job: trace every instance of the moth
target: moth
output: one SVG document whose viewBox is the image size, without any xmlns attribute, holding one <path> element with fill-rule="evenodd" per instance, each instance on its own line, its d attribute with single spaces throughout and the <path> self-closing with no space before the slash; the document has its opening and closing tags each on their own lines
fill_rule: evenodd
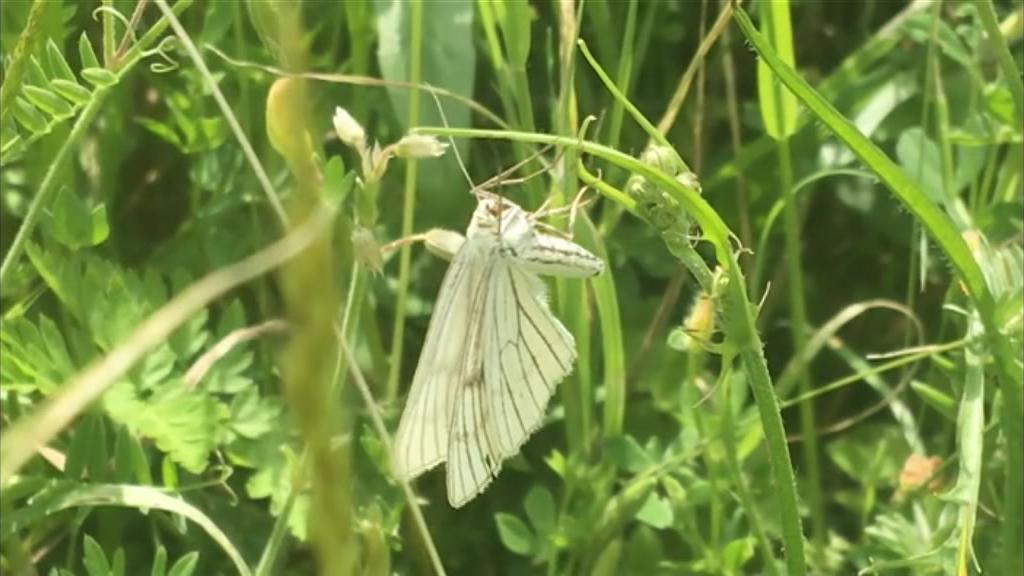
<svg viewBox="0 0 1024 576">
<path fill-rule="evenodd" d="M 549 309 L 542 275 L 585 279 L 602 273 L 605 263 L 575 242 L 548 231 L 533 215 L 510 201 L 491 192 L 476 191 L 478 203 L 461 246 L 455 254 L 443 280 L 396 437 L 393 467 L 396 476 L 410 480 L 445 461 L 448 499 L 452 507 L 459 508 L 484 490 L 497 475 L 504 460 L 515 455 L 533 432 L 540 427 L 548 403 L 558 383 L 571 372 L 576 356 L 575 340 Z"/>
</svg>

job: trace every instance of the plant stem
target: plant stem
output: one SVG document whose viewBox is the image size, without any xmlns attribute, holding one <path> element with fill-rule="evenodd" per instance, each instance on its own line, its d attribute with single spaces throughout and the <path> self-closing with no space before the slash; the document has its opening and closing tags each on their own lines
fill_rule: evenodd
<svg viewBox="0 0 1024 576">
<path fill-rule="evenodd" d="M 773 552 L 772 546 L 765 532 L 760 516 L 739 461 L 734 425 L 732 417 L 731 368 L 733 358 L 731 353 L 723 356 L 721 363 L 722 368 L 717 386 L 722 390 L 720 403 L 721 434 L 725 450 L 726 464 L 734 478 L 737 493 L 764 558 L 764 565 L 771 576 L 779 576 L 779 570 Z"/>
<path fill-rule="evenodd" d="M 48 4 L 45 0 L 34 0 L 28 16 L 26 25 L 19 37 L 11 58 L 0 93 L 0 126 L 4 123 L 12 107 L 11 102 L 22 86 L 22 77 L 27 63 L 32 52 L 32 46 L 40 22 Z"/>
<path fill-rule="evenodd" d="M 404 338 L 406 301 L 408 297 L 411 261 L 411 246 L 406 245 L 401 248 L 398 287 L 391 352 L 391 368 L 389 372 L 386 389 L 386 400 L 390 402 L 397 397 L 401 372 Z M 423 0 L 412 0 L 410 14 L 410 58 L 409 79 L 410 83 L 420 83 L 422 71 Z M 402 230 L 402 237 L 411 235 L 413 231 L 416 196 L 417 162 L 412 159 L 406 161 L 405 186 L 403 205 Z M 413 127 L 419 123 L 420 97 L 419 93 L 412 93 L 408 103 L 408 126 Z"/>
<path fill-rule="evenodd" d="M 801 251 L 801 239 L 797 200 L 793 186 L 792 165 L 788 136 L 777 141 L 780 187 L 784 195 L 784 228 L 787 275 L 791 321 L 791 334 L 794 356 L 799 356 L 806 345 L 806 329 L 807 325 L 805 292 L 803 284 L 803 271 Z M 821 482 L 819 457 L 813 401 L 800 403 L 799 409 L 801 434 L 804 439 L 803 454 L 807 477 L 807 498 L 811 513 L 813 538 L 816 545 L 822 549 L 826 543 L 826 527 Z M 802 366 L 797 377 L 798 389 L 801 396 L 811 391 L 809 371 L 806 366 Z M 782 99 L 777 96 L 776 103 Z"/>
</svg>

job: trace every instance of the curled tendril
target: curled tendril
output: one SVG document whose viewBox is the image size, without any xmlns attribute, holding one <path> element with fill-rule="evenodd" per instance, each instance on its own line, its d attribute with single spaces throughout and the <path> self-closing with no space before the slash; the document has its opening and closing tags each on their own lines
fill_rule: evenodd
<svg viewBox="0 0 1024 576">
<path fill-rule="evenodd" d="M 101 15 L 105 13 L 110 15 L 123 24 L 126 30 L 126 34 L 130 37 L 132 44 L 136 44 L 138 40 L 130 20 L 122 13 L 111 6 L 104 5 L 93 10 L 92 15 L 95 21 L 99 21 Z"/>
<path fill-rule="evenodd" d="M 179 68 L 179 63 L 174 58 L 170 56 L 170 52 L 177 48 L 177 38 L 173 36 L 165 36 L 154 48 L 147 50 L 142 53 L 142 57 L 156 56 L 164 60 L 151 63 L 149 67 L 152 72 L 159 74 L 169 72 Z"/>
</svg>

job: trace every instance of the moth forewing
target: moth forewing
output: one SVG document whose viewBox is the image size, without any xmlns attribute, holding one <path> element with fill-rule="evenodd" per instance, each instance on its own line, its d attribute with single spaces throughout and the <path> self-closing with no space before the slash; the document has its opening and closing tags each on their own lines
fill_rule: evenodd
<svg viewBox="0 0 1024 576">
<path fill-rule="evenodd" d="M 463 242 L 453 258 L 444 278 L 431 318 L 411 388 L 395 439 L 394 472 L 398 477 L 411 479 L 444 461 L 448 454 L 450 422 L 467 347 L 471 325 L 480 320 L 473 317 L 471 308 L 466 305 L 471 295 L 479 290 L 483 270 L 486 263 L 486 255 Z"/>
</svg>

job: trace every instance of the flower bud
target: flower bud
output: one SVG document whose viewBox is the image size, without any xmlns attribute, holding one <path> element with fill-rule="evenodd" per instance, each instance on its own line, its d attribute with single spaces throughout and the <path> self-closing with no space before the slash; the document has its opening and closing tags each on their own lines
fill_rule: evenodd
<svg viewBox="0 0 1024 576">
<path fill-rule="evenodd" d="M 417 134 L 410 134 L 403 137 L 395 146 L 394 151 L 395 155 L 401 158 L 414 159 L 433 158 L 443 156 L 449 144 L 440 141 L 437 137 Z"/>
<path fill-rule="evenodd" d="M 335 109 L 333 121 L 335 131 L 341 141 L 347 145 L 353 147 L 360 149 L 365 148 L 366 141 L 366 137 L 364 129 L 346 109 L 339 106 Z"/>
<path fill-rule="evenodd" d="M 426 248 L 432 253 L 446 260 L 451 260 L 461 247 L 465 240 L 463 236 L 459 233 L 442 229 L 437 228 L 429 230 L 426 234 L 425 243 Z"/>
<path fill-rule="evenodd" d="M 351 238 L 355 256 L 358 261 L 365 266 L 378 273 L 382 270 L 383 264 L 380 247 L 371 231 L 367 228 L 359 227 L 353 231 Z"/>
</svg>

